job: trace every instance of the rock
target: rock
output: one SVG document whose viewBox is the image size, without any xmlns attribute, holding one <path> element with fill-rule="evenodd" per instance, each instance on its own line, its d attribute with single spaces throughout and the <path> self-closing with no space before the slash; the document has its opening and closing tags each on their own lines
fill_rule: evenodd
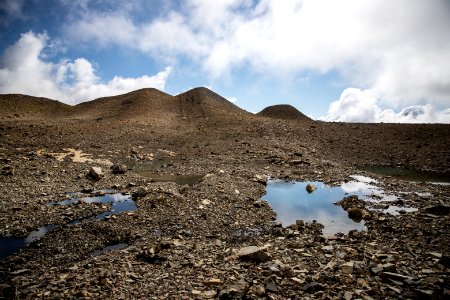
<svg viewBox="0 0 450 300">
<path fill-rule="evenodd" d="M 89 175 L 93 178 L 98 181 L 99 180 L 102 178 L 103 178 L 104 175 L 101 168 L 99 167 L 91 167 L 89 173 Z"/>
<path fill-rule="evenodd" d="M 395 264 L 389 263 L 388 263 L 381 265 L 381 266 L 384 272 L 396 272 L 396 268 Z"/>
<path fill-rule="evenodd" d="M 348 217 L 354 220 L 362 220 L 364 213 L 362 209 L 358 208 L 349 208 L 348 210 L 347 208 Z"/>
<path fill-rule="evenodd" d="M 267 179 L 264 177 L 260 175 L 255 175 L 254 180 L 255 181 L 265 186 L 267 185 Z"/>
<path fill-rule="evenodd" d="M 322 285 L 320 283 L 316 282 L 309 282 L 311 283 L 304 284 L 300 289 L 306 292 L 311 294 L 315 293 L 324 289 Z"/>
<path fill-rule="evenodd" d="M 209 200 L 205 198 L 206 199 L 204 199 L 201 201 L 202 205 L 206 205 L 204 206 L 209 205 L 212 203 L 210 200 Z"/>
<path fill-rule="evenodd" d="M 401 274 L 390 272 L 384 272 L 380 273 L 380 276 L 384 278 L 389 278 L 398 281 L 407 282 L 405 281 L 410 282 L 415 280 L 413 277 L 407 276 Z"/>
<path fill-rule="evenodd" d="M 247 260 L 260 263 L 261 262 L 265 262 L 271 260 L 271 256 L 263 249 L 256 246 L 247 246 L 249 247 L 244 247 L 239 250 L 237 254 L 238 258 L 242 259 L 243 260 Z"/>
<path fill-rule="evenodd" d="M 217 293 L 217 291 L 213 290 L 208 290 L 210 291 L 205 291 L 201 292 L 200 297 L 204 299 L 212 299 L 216 297 Z"/>
<path fill-rule="evenodd" d="M 257 296 L 261 297 L 266 294 L 265 288 L 261 285 L 256 285 L 253 289 L 254 294 Z"/>
<path fill-rule="evenodd" d="M 222 284 L 221 280 L 218 278 L 212 278 L 204 282 L 204 285 L 207 286 L 218 286 Z"/>
<path fill-rule="evenodd" d="M 306 190 L 308 193 L 312 193 L 313 191 L 317 189 L 317 187 L 315 185 L 311 184 L 307 184 L 306 189 Z"/>
<path fill-rule="evenodd" d="M 449 215 L 450 213 L 450 206 L 442 205 L 436 205 L 432 206 L 429 206 L 424 208 L 425 211 L 432 214 L 437 215 Z"/>
<path fill-rule="evenodd" d="M 304 283 L 304 280 L 302 280 L 296 277 L 292 277 L 291 279 L 295 284 L 300 285 Z"/>
<path fill-rule="evenodd" d="M 344 294 L 343 298 L 346 300 L 351 300 L 353 297 L 353 293 L 352 293 L 348 291 L 347 290 Z"/>
<path fill-rule="evenodd" d="M 2 168 L 2 174 L 4 175 L 11 176 L 15 174 L 15 170 L 14 167 L 10 166 L 6 166 Z"/>
<path fill-rule="evenodd" d="M 272 282 L 269 282 L 266 286 L 265 290 L 269 292 L 276 293 L 279 291 L 278 287 L 275 283 L 271 281 Z"/>
<path fill-rule="evenodd" d="M 229 300 L 242 299 L 243 296 L 247 293 L 248 289 L 248 287 L 246 283 L 242 282 L 243 283 L 228 286 L 219 293 L 219 299 L 222 300 Z"/>
<path fill-rule="evenodd" d="M 114 174 L 125 174 L 127 171 L 128 170 L 126 165 L 122 164 L 116 164 L 111 167 L 113 175 Z"/>
<path fill-rule="evenodd" d="M 450 267 L 450 255 L 443 255 L 439 260 L 439 264 L 440 264 L 448 268 Z"/>
<path fill-rule="evenodd" d="M 343 210 L 347 210 L 350 208 L 364 208 L 365 204 L 364 201 L 359 199 L 358 196 L 354 195 L 350 195 L 352 196 L 345 197 L 340 201 L 339 201 L 335 204 L 339 205 L 345 209 Z"/>
<path fill-rule="evenodd" d="M 298 227 L 299 228 L 304 227 L 305 224 L 303 220 L 296 220 L 296 224 Z"/>
<path fill-rule="evenodd" d="M 254 202 L 253 201 L 253 206 L 257 208 L 260 208 L 265 206 L 266 202 L 263 200 L 260 199 L 258 200 Z"/>
<path fill-rule="evenodd" d="M 430 300 L 441 299 L 440 297 L 439 296 L 439 291 L 435 290 L 427 290 L 421 289 L 417 289 L 413 291 L 417 294 L 417 299 Z M 442 298 L 442 299 L 446 299 L 447 298 Z"/>
<path fill-rule="evenodd" d="M 352 274 L 353 272 L 354 266 L 354 262 L 347 262 L 341 265 L 341 271 L 346 274 Z"/>
</svg>

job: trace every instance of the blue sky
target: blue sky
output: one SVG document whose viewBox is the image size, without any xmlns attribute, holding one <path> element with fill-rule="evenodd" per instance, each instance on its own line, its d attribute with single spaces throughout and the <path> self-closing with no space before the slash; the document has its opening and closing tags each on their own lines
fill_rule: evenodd
<svg viewBox="0 0 450 300">
<path fill-rule="evenodd" d="M 0 5 L 0 93 L 20 93 L 47 97 L 71 104 L 94 99 L 102 96 L 115 95 L 145 87 L 154 87 L 174 95 L 198 86 L 206 86 L 248 111 L 257 112 L 269 105 L 289 103 L 313 118 L 331 121 L 382 122 L 431 122 L 450 123 L 450 4 L 447 0 L 368 0 L 364 1 L 356 0 L 180 0 L 176 1 L 146 0 L 115 1 L 111 0 L 1 0 Z"/>
</svg>

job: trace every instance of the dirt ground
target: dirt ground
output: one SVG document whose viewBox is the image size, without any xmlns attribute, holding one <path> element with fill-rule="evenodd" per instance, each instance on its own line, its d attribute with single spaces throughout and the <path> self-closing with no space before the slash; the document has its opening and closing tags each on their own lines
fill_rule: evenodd
<svg viewBox="0 0 450 300">
<path fill-rule="evenodd" d="M 18 95 L 0 96 L 0 160 L 1 164 L 0 229 L 2 247 L 16 238 L 26 238 L 33 230 L 52 224 L 52 230 L 20 250 L 0 260 L 0 299 L 72 298 L 149 299 L 450 299 L 450 186 L 408 181 L 363 171 L 362 166 L 391 166 L 431 172 L 447 179 L 450 175 L 450 125 L 368 124 L 326 123 L 300 118 L 277 118 L 246 113 L 207 89 L 196 89 L 175 97 L 153 90 L 140 91 L 121 96 L 102 99 L 71 108 L 45 99 L 30 98 L 16 105 Z M 413 207 L 419 210 L 394 216 L 370 209 L 372 204 L 359 200 L 348 205 L 363 212 L 367 231 L 345 233 L 326 237 L 322 236 L 320 224 L 299 222 L 287 227 L 280 226 L 270 205 L 262 199 L 269 179 L 320 181 L 333 185 L 348 181 L 355 174 L 372 177 L 387 192 L 398 196 L 397 202 L 383 204 Z M 82 201 L 69 205 L 47 205 L 70 198 L 70 192 L 83 193 L 87 196 L 98 196 L 108 189 L 134 199 L 137 209 L 100 219 L 92 217 L 111 210 L 111 203 L 86 203 Z M 191 175 L 201 179 L 190 185 L 182 185 L 157 179 Z M 146 162 L 151 176 L 141 176 L 130 168 Z M 102 168 L 98 180 L 89 175 L 91 167 Z M 119 244 L 121 249 L 101 252 L 105 247 Z"/>
</svg>

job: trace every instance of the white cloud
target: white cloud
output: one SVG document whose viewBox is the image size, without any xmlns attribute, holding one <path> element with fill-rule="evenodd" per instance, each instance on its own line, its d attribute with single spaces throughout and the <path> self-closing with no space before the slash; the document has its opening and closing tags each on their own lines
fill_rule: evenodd
<svg viewBox="0 0 450 300">
<path fill-rule="evenodd" d="M 117 95 L 141 88 L 153 87 L 164 91 L 166 81 L 171 72 L 170 66 L 153 76 L 146 75 L 136 78 L 125 78 L 117 76 L 108 82 L 102 83 L 91 63 L 82 57 L 73 61 L 64 60 L 57 63 L 42 60 L 41 54 L 48 42 L 47 35 L 29 32 L 22 35 L 17 42 L 6 50 L 0 61 L 0 93 L 20 93 L 57 99 L 72 104 L 105 96 Z"/>
<path fill-rule="evenodd" d="M 350 122 L 374 122 L 397 123 L 450 123 L 450 109 L 437 110 L 432 104 L 408 106 L 397 113 L 393 110 L 389 108 L 382 108 L 382 101 L 376 98 L 373 90 L 363 90 L 355 88 L 347 88 L 341 95 L 339 100 L 332 102 L 326 115 L 320 118 L 325 121 Z"/>
<path fill-rule="evenodd" d="M 222 0 L 218 1 L 196 0 L 184 0 L 181 5 L 182 9 L 168 9 L 156 18 L 142 21 L 134 20 L 130 12 L 90 13 L 68 25 L 66 31 L 68 36 L 78 41 L 94 41 L 104 46 L 115 45 L 137 49 L 159 59 L 176 60 L 180 55 L 192 59 L 214 78 L 219 78 L 230 73 L 235 69 L 249 66 L 258 72 L 289 79 L 289 74 L 300 74 L 306 71 L 320 74 L 332 71 L 341 75 L 348 84 L 368 91 L 377 101 L 367 100 L 363 108 L 372 110 L 372 116 L 389 113 L 382 106 L 398 111 L 407 106 L 429 104 L 438 109 L 447 109 L 450 105 L 450 39 L 448 35 L 450 4 L 447 0 L 370 0 L 366 1 L 354 0 L 266 0 L 254 1 Z"/>
<path fill-rule="evenodd" d="M 235 103 L 239 100 L 235 97 L 227 97 L 226 99 L 231 102 L 234 103 Z"/>
</svg>

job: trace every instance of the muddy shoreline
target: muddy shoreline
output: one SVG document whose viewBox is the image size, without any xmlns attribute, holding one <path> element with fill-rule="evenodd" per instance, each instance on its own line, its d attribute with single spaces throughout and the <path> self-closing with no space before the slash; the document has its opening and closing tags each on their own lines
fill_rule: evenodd
<svg viewBox="0 0 450 300">
<path fill-rule="evenodd" d="M 0 260 L 0 298 L 11 299 L 59 298 L 245 299 L 448 299 L 450 291 L 449 265 L 450 255 L 450 186 L 413 182 L 360 170 L 360 166 L 401 166 L 417 170 L 426 170 L 448 176 L 450 165 L 449 125 L 343 124 L 261 118 L 237 119 L 231 124 L 224 119 L 183 119 L 170 126 L 141 121 L 105 120 L 25 120 L 4 117 L 0 122 L 0 160 L 2 164 L 0 210 L 0 236 L 26 237 L 32 230 L 51 224 L 56 228 L 13 255 Z M 367 230 L 323 237 L 318 223 L 300 223 L 282 228 L 276 220 L 276 213 L 262 200 L 268 179 L 319 181 L 335 185 L 351 180 L 349 176 L 358 174 L 375 178 L 386 192 L 398 196 L 397 202 L 385 204 L 413 207 L 419 210 L 394 216 L 369 209 L 370 204 L 362 204 Z M 99 220 L 90 218 L 76 224 L 69 223 L 76 219 L 91 217 L 110 210 L 111 204 L 85 203 L 51 206 L 45 204 L 66 200 L 68 192 L 93 191 L 112 188 L 119 193 L 132 195 L 138 209 Z M 151 172 L 154 178 L 142 176 L 129 170 L 122 174 L 114 174 L 111 164 L 130 165 L 151 160 L 160 161 Z M 191 185 L 180 185 L 173 182 L 159 182 L 157 176 L 202 175 L 202 179 Z M 87 174 L 92 166 L 101 167 L 104 176 L 96 181 Z M 125 248 L 99 253 L 103 248 L 126 243 Z"/>
</svg>

